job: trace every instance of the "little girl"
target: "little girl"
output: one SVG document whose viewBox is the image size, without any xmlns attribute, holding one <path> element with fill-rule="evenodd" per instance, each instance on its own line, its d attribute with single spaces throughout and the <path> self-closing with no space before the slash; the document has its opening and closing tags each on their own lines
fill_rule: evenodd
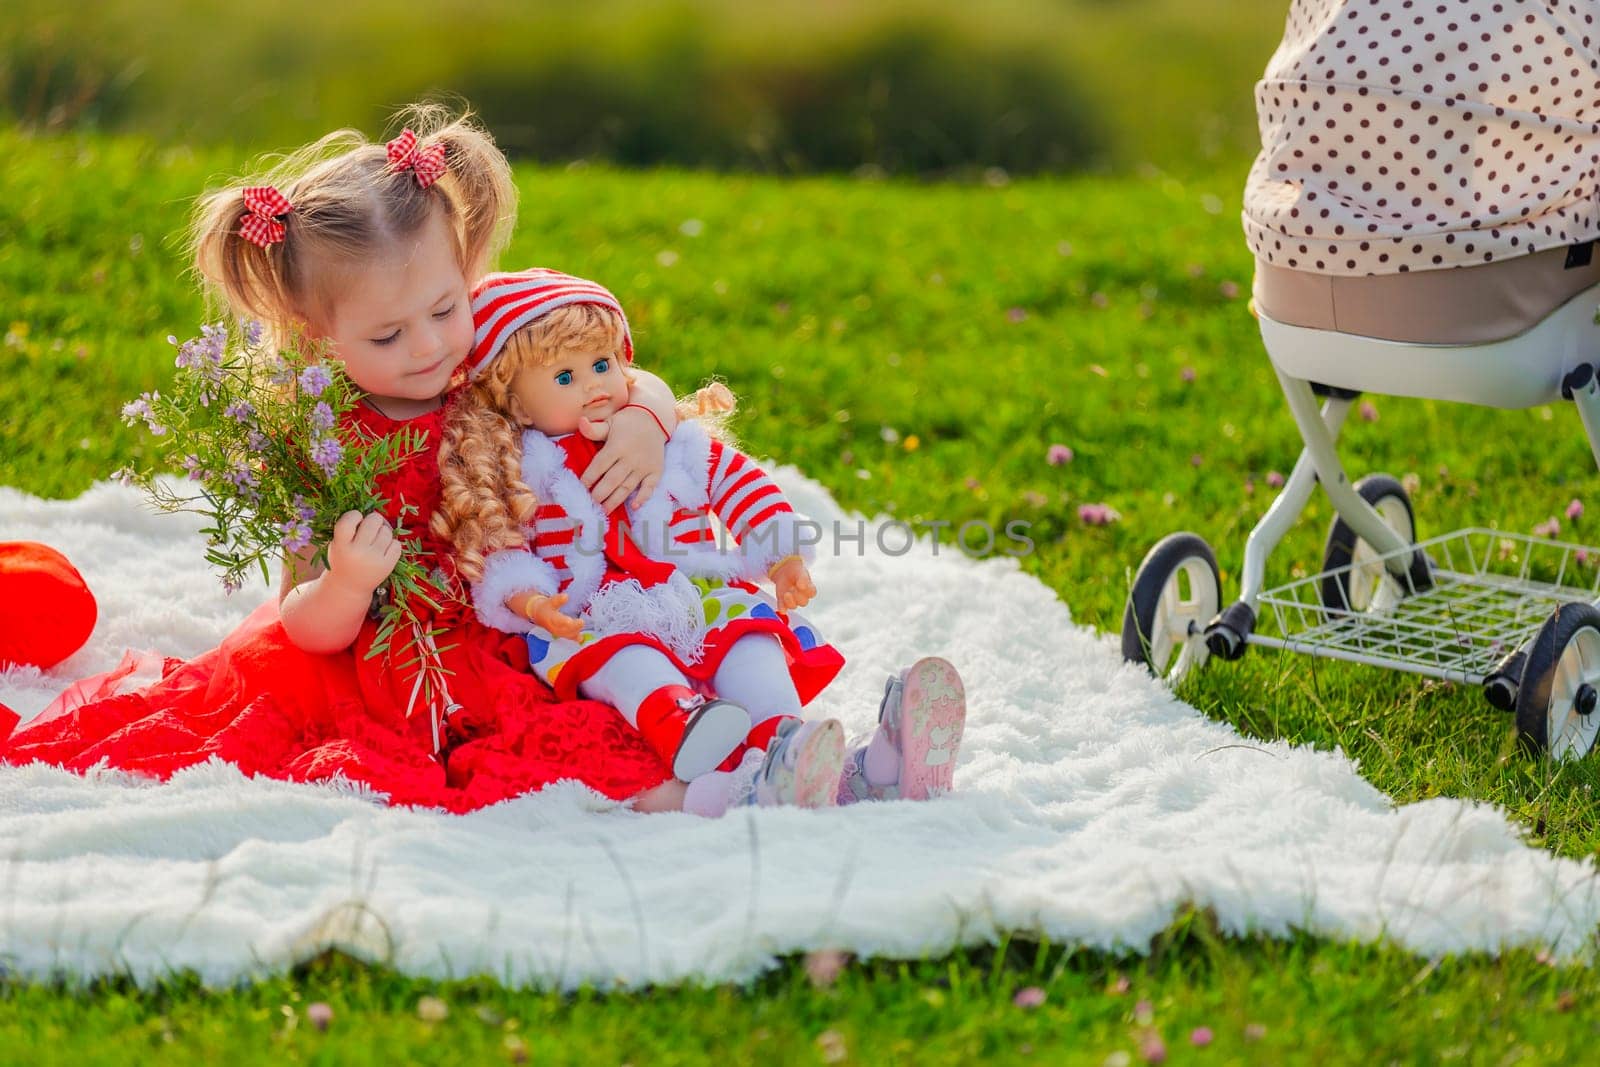
<svg viewBox="0 0 1600 1067">
<path fill-rule="evenodd" d="M 742 747 L 756 753 L 795 737 L 795 765 L 802 780 L 820 779 L 827 751 L 815 736 L 836 731 L 832 721 L 801 725 L 800 709 L 836 675 L 844 660 L 797 611 L 816 593 L 806 567 L 813 543 L 776 484 L 749 458 L 688 421 L 667 431 L 665 474 L 654 497 L 606 514 L 582 493 L 576 478 L 593 446 L 575 432 L 583 420 L 604 422 L 633 407 L 633 340 L 617 298 L 598 284 L 546 269 L 490 276 L 473 289 L 475 343 L 467 374 L 472 384 L 447 415 L 443 502 L 433 530 L 454 543 L 459 574 L 470 582 L 479 619 L 498 628 L 527 635 L 531 664 L 564 697 L 586 695 L 613 704 L 684 780 L 704 775 Z M 943 660 L 925 660 L 914 669 L 905 694 L 893 685 L 876 743 L 853 752 L 845 787 L 833 763 L 829 793 L 848 802 L 894 791 L 917 798 L 948 789 L 965 713 L 959 678 Z M 736 785 L 710 775 L 690 786 L 690 804 Z M 710 520 L 714 514 L 737 544 L 721 548 Z M 774 582 L 775 599 L 752 584 L 763 577 Z"/>
<path fill-rule="evenodd" d="M 372 600 L 400 556 L 394 524 L 405 515 L 446 592 L 456 584 L 447 547 L 428 532 L 438 500 L 445 396 L 473 346 L 468 284 L 493 262 L 514 219 L 515 195 L 507 163 L 484 130 L 434 109 L 413 109 L 406 132 L 383 146 L 347 131 L 330 135 L 259 176 L 204 196 L 197 209 L 193 242 L 196 270 L 229 310 L 288 336 L 292 327 L 331 342 L 331 352 L 367 397 L 349 420 L 374 436 L 413 427 L 425 443 L 378 487 L 388 502 L 381 514 L 346 513 L 334 529 L 326 569 L 313 565 L 311 550 L 287 561 L 280 598 L 258 610 L 213 650 L 187 662 L 131 655 L 110 674 L 80 682 L 0 746 L 0 761 L 21 763 L 38 760 L 83 771 L 99 763 L 161 776 L 215 756 L 235 763 L 246 773 L 300 780 L 354 780 L 387 794 L 389 800 L 467 810 L 572 778 L 641 810 L 680 809 L 684 790 L 665 764 L 612 709 L 589 700 L 558 701 L 526 669 L 526 645 L 479 624 L 457 595 L 428 618 L 447 677 L 448 697 L 432 707 L 418 707 L 416 670 L 397 656 L 368 656 L 377 632 Z M 643 376 L 635 394 L 641 406 L 609 419 L 606 446 L 584 474 L 605 508 L 636 492 L 645 500 L 660 468 L 659 426 L 674 423 L 671 392 L 658 380 Z M 160 681 L 128 692 L 122 688 L 146 668 L 160 671 Z M 783 791 L 783 774 L 767 775 L 768 792 Z"/>
</svg>

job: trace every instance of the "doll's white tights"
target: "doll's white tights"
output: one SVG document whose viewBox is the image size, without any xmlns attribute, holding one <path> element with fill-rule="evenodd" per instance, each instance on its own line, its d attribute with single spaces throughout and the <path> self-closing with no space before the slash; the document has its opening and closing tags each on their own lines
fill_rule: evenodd
<svg viewBox="0 0 1600 1067">
<path fill-rule="evenodd" d="M 750 634 L 738 640 L 729 650 L 712 678 L 713 693 L 748 710 L 753 726 L 779 715 L 800 716 L 800 702 L 788 672 L 787 658 L 778 639 L 769 634 Z M 637 711 L 647 696 L 663 687 L 690 684 L 667 656 L 654 648 L 636 645 L 622 648 L 579 686 L 583 696 L 613 705 L 632 726 L 637 724 Z"/>
<path fill-rule="evenodd" d="M 787 658 L 777 638 L 767 634 L 752 634 L 740 639 L 729 650 L 713 677 L 713 691 L 720 697 L 744 707 L 750 714 L 753 726 L 778 715 L 800 716 L 800 702 L 788 673 Z M 613 705 L 631 725 L 636 725 L 638 708 L 649 695 L 664 686 L 688 684 L 686 679 L 663 653 L 647 646 L 629 646 L 621 649 L 579 687 L 584 696 Z M 739 767 L 730 772 L 712 771 L 689 782 L 684 797 L 684 811 L 707 817 L 719 817 L 752 788 L 763 754 L 750 751 Z"/>
</svg>

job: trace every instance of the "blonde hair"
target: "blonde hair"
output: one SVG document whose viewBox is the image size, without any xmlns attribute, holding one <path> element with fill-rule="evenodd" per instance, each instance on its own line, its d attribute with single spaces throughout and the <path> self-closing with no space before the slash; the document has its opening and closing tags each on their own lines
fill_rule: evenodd
<svg viewBox="0 0 1600 1067">
<path fill-rule="evenodd" d="M 486 271 L 502 250 L 515 220 L 516 192 L 506 158 L 468 112 L 456 114 L 437 104 L 420 104 L 401 111 L 393 122 L 416 132 L 419 148 L 444 144 L 446 173 L 424 190 L 411 170 L 391 171 L 384 144 L 368 142 L 357 130 L 338 130 L 259 171 L 202 195 L 196 206 L 188 238 L 193 266 L 209 296 L 226 304 L 238 316 L 255 318 L 285 334 L 300 317 L 329 311 L 342 270 L 378 256 L 392 244 L 415 235 L 441 211 L 463 274 L 470 280 Z M 282 192 L 294 209 L 283 218 L 285 239 L 262 249 L 240 235 L 240 219 L 246 212 L 244 189 L 269 184 Z"/>
<path fill-rule="evenodd" d="M 522 429 L 513 414 L 513 386 L 520 372 L 553 364 L 565 351 L 621 353 L 624 322 L 615 312 L 595 304 L 576 304 L 559 308 L 512 334 L 487 370 L 449 402 L 438 457 L 442 497 L 431 521 L 431 533 L 453 546 L 457 574 L 469 583 L 481 579 L 486 558 L 495 551 L 526 547 L 526 530 L 540 501 L 522 479 Z M 677 402 L 679 419 L 727 415 L 735 409 L 734 397 L 724 384 L 714 383 Z"/>
</svg>

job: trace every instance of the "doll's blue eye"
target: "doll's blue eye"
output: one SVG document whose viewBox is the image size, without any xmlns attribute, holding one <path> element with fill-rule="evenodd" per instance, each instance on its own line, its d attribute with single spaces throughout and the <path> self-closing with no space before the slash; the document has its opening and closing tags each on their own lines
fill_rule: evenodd
<svg viewBox="0 0 1600 1067">
<path fill-rule="evenodd" d="M 609 360 L 605 359 L 600 359 L 593 364 L 593 368 L 594 373 L 603 375 L 609 371 Z"/>
<path fill-rule="evenodd" d="M 571 372 L 565 370 L 558 373 L 555 379 L 558 384 L 563 386 L 570 385 L 573 380 L 573 376 Z"/>
</svg>

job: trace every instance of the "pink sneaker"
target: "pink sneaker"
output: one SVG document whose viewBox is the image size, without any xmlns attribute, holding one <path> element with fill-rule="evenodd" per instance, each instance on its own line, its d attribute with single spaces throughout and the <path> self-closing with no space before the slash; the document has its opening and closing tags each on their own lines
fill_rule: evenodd
<svg viewBox="0 0 1600 1067">
<path fill-rule="evenodd" d="M 880 707 L 878 731 L 899 754 L 897 783 L 884 786 L 871 785 L 865 774 L 866 743 L 857 746 L 847 757 L 839 793 L 839 803 L 895 799 L 924 800 L 952 789 L 954 768 L 963 735 L 966 711 L 964 689 L 958 672 L 946 659 L 928 656 L 888 680 Z"/>
<path fill-rule="evenodd" d="M 779 727 L 776 736 L 766 752 L 755 782 L 752 800 L 761 806 L 788 805 L 809 808 L 829 807 L 836 803 L 845 756 L 843 728 L 837 720 L 804 721 L 791 719 Z"/>
</svg>

